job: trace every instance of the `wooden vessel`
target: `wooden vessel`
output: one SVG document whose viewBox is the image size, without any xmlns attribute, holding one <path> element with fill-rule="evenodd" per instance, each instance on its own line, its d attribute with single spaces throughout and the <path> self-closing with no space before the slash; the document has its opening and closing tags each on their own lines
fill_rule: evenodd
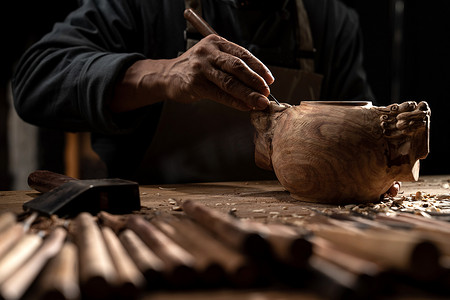
<svg viewBox="0 0 450 300">
<path fill-rule="evenodd" d="M 361 101 L 303 101 L 299 106 L 284 104 L 280 106 L 273 103 L 264 111 L 255 111 L 251 113 L 252 123 L 256 130 L 255 139 L 255 163 L 263 169 L 273 170 L 281 184 L 288 190 L 293 198 L 303 201 L 340 204 L 345 203 L 361 203 L 378 201 L 395 181 L 416 181 L 419 175 L 419 160 L 427 157 L 429 150 L 429 136 L 430 110 L 427 102 L 407 102 L 381 107 L 373 106 L 371 102 Z"/>
</svg>

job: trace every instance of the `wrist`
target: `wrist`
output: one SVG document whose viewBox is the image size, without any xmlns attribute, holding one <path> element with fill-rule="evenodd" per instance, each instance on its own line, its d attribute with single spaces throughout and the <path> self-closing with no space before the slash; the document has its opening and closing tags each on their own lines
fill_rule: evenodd
<svg viewBox="0 0 450 300">
<path fill-rule="evenodd" d="M 128 68 L 116 85 L 113 97 L 110 103 L 110 108 L 112 112 L 117 113 L 128 111 L 150 105 L 167 99 L 167 85 L 162 75 L 166 67 L 167 60 L 153 60 L 148 59 L 137 61 Z"/>
</svg>

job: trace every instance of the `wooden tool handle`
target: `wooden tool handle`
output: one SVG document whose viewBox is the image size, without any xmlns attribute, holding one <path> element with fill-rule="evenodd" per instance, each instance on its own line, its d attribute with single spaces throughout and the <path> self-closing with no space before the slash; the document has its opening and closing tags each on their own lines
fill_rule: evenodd
<svg viewBox="0 0 450 300">
<path fill-rule="evenodd" d="M 16 224 L 16 217 L 14 213 L 10 212 L 5 212 L 1 214 L 0 215 L 0 233 L 5 230 L 6 230 Z"/>
<path fill-rule="evenodd" d="M 45 170 L 37 170 L 28 175 L 28 185 L 32 188 L 40 192 L 47 192 L 67 182 L 72 181 L 77 179 L 64 175 Z"/>
<path fill-rule="evenodd" d="M 193 25 L 195 29 L 201 33 L 205 37 L 211 34 L 217 34 L 204 19 L 199 16 L 191 9 L 186 9 L 184 12 L 184 16 L 186 20 L 187 20 Z"/>
<path fill-rule="evenodd" d="M 153 287 L 157 287 L 161 283 L 163 279 L 162 275 L 165 267 L 164 262 L 141 240 L 134 231 L 127 229 L 120 233 L 119 237 L 123 245 L 126 249 L 138 268 L 148 281 L 149 285 Z"/>
<path fill-rule="evenodd" d="M 46 238 L 42 244 L 25 263 L 8 278 L 5 281 L 0 288 L 0 294 L 3 299 L 21 299 L 43 268 L 49 259 L 56 255 L 60 250 L 66 237 L 66 230 L 60 227 L 58 227 Z"/>
<path fill-rule="evenodd" d="M 63 246 L 61 251 L 51 260 L 39 278 L 35 288 L 36 292 L 31 295 L 36 295 L 36 299 L 61 299 L 74 300 L 80 298 L 80 291 L 78 281 L 78 253 L 75 244 L 67 241 Z"/>
<path fill-rule="evenodd" d="M 22 223 L 18 223 L 5 230 L 0 233 L 0 257 L 2 257 L 10 248 L 14 246 L 17 242 L 25 233 Z"/>
<path fill-rule="evenodd" d="M 272 252 L 270 245 L 258 232 L 240 220 L 231 216 L 210 208 L 195 201 L 187 199 L 182 204 L 183 211 L 192 219 L 218 237 L 221 241 L 239 251 L 256 259 L 261 259 L 266 260 L 271 258 Z"/>
<path fill-rule="evenodd" d="M 82 291 L 88 298 L 99 299 L 105 299 L 111 296 L 111 289 L 115 284 L 117 274 L 100 229 L 92 217 L 89 213 L 84 212 L 79 214 L 75 220 L 76 231 L 75 236 L 79 251 L 80 268 L 79 270 L 80 286 Z"/>
<path fill-rule="evenodd" d="M 149 248 L 164 262 L 165 266 L 164 274 L 172 285 L 185 288 L 191 285 L 195 282 L 197 274 L 194 269 L 195 259 L 192 255 L 168 237 L 161 231 L 142 217 L 137 215 L 133 215 L 128 218 L 127 227 L 136 233 Z"/>
<path fill-rule="evenodd" d="M 132 260 L 127 251 L 123 246 L 119 239 L 110 227 L 103 227 L 102 229 L 103 236 L 108 249 L 114 264 L 117 275 L 117 283 L 116 281 L 117 292 L 125 299 L 136 299 L 141 290 L 144 288 L 145 280 L 142 274 Z"/>
<path fill-rule="evenodd" d="M 42 243 L 42 238 L 35 234 L 27 234 L 20 239 L 9 251 L 0 258 L 0 285 L 22 265 L 23 265 L 34 252 Z"/>
</svg>

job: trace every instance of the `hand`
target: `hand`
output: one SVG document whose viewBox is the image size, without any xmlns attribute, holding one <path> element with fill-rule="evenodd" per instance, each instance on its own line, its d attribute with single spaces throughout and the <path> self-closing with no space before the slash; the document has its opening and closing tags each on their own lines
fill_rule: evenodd
<svg viewBox="0 0 450 300">
<path fill-rule="evenodd" d="M 209 99 L 240 110 L 265 109 L 269 103 L 267 97 L 270 92 L 269 86 L 274 80 L 270 72 L 262 63 L 247 50 L 216 35 L 209 35 L 174 61 L 165 74 L 171 83 L 171 87 L 169 91 L 169 98 L 176 101 L 190 102 L 202 99 Z"/>
<path fill-rule="evenodd" d="M 209 99 L 236 109 L 245 111 L 254 109 L 261 110 L 267 107 L 269 103 L 267 97 L 270 92 L 268 85 L 273 84 L 274 79 L 268 68 L 247 50 L 216 35 L 209 35 L 179 57 L 167 60 L 144 60 L 137 62 L 128 69 L 124 77 L 117 87 L 111 106 L 113 111 L 123 111 L 133 109 L 163 100 L 169 100 L 181 102 L 194 102 L 201 99 Z M 133 98 L 133 102 L 130 102 L 129 98 Z"/>
</svg>

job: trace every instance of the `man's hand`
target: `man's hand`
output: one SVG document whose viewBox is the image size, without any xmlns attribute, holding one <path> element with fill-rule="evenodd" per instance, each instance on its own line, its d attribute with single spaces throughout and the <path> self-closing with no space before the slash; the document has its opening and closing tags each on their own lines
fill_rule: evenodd
<svg viewBox="0 0 450 300">
<path fill-rule="evenodd" d="M 114 98 L 111 104 L 111 109 L 116 112 L 130 110 L 164 100 L 169 100 L 181 102 L 192 102 L 202 99 L 209 99 L 236 109 L 245 111 L 254 109 L 263 110 L 269 103 L 267 97 L 270 93 L 269 85 L 273 83 L 274 79 L 268 68 L 247 50 L 216 35 L 209 35 L 179 57 L 167 60 L 145 60 L 139 61 L 132 65 L 116 88 Z"/>
</svg>

